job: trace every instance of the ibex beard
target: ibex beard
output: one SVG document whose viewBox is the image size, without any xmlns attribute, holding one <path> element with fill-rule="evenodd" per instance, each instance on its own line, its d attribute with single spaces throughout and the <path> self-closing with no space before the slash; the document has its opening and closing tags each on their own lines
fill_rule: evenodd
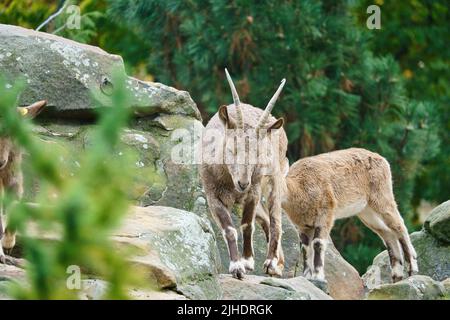
<svg viewBox="0 0 450 320">
<path fill-rule="evenodd" d="M 23 176 L 21 168 L 22 156 L 21 148 L 16 145 L 11 137 L 4 135 L 0 135 L 0 238 L 1 242 L 0 251 L 0 262 L 5 264 L 5 251 L 8 255 L 16 244 L 16 234 L 15 230 L 8 227 L 4 228 L 3 219 L 3 214 L 5 214 L 3 198 L 4 199 L 5 193 L 16 198 L 18 200 L 22 199 L 23 191 Z M 22 116 L 28 118 L 35 118 L 43 109 L 47 102 L 45 101 L 39 101 L 27 107 L 23 107 L 17 108 L 17 112 Z"/>
<path fill-rule="evenodd" d="M 288 162 L 286 158 L 287 144 L 287 137 L 283 127 L 283 119 L 275 119 L 270 113 L 284 85 L 284 79 L 264 111 L 247 104 L 240 102 L 237 92 L 227 70 L 225 72 L 232 92 L 234 104 L 220 107 L 218 112 L 211 119 L 205 129 L 202 144 L 203 161 L 201 167 L 201 176 L 210 211 L 222 231 L 224 239 L 228 247 L 230 262 L 229 271 L 233 277 L 241 279 L 246 272 L 254 270 L 253 234 L 255 227 L 255 220 L 259 222 L 265 232 L 268 243 L 267 257 L 264 266 L 265 272 L 271 275 L 281 275 L 284 263 L 284 259 L 281 247 L 281 192 L 284 178 L 288 168 Z M 231 216 L 231 210 L 236 203 L 243 206 L 241 225 L 243 240 L 243 251 L 241 256 L 238 250 L 238 233 Z"/>
</svg>

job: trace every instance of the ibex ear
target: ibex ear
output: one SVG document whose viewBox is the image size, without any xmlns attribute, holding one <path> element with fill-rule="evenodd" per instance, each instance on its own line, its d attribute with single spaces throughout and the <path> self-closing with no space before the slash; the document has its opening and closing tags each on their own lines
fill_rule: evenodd
<svg viewBox="0 0 450 320">
<path fill-rule="evenodd" d="M 227 107 L 226 105 L 222 105 L 219 109 L 219 117 L 222 122 L 226 128 L 230 129 L 234 129 L 236 128 L 236 124 L 234 122 L 229 116 L 228 112 Z"/>
<path fill-rule="evenodd" d="M 268 127 L 267 131 L 275 130 L 276 129 L 280 129 L 284 124 L 284 119 L 282 118 L 280 118 L 278 119 Z"/>
<path fill-rule="evenodd" d="M 17 110 L 21 116 L 22 115 L 24 117 L 31 118 L 31 119 L 37 116 L 44 108 L 46 106 L 47 102 L 46 100 L 42 100 L 42 101 L 37 102 L 27 107 L 18 107 Z"/>
</svg>

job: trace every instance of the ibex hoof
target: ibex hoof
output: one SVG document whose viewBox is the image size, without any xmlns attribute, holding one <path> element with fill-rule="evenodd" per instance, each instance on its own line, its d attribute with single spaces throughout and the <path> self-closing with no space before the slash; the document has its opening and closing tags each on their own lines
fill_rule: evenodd
<svg viewBox="0 0 450 320">
<path fill-rule="evenodd" d="M 234 261 L 230 262 L 229 271 L 233 278 L 239 279 L 243 279 L 244 275 L 246 271 L 244 265 L 241 261 L 233 262 Z"/>
<path fill-rule="evenodd" d="M 242 258 L 241 260 L 243 264 L 246 271 L 246 272 L 255 270 L 254 269 L 254 261 L 253 257 L 248 257 L 250 258 Z"/>
<path fill-rule="evenodd" d="M 397 262 L 396 264 L 395 262 L 392 268 L 392 279 L 393 283 L 395 283 L 401 281 L 403 278 L 403 265 Z"/>
<path fill-rule="evenodd" d="M 303 277 L 304 277 L 309 280 L 310 279 L 312 278 L 312 272 L 310 268 L 309 270 L 308 266 L 303 272 Z"/>
<path fill-rule="evenodd" d="M 1 254 L 0 257 L 0 263 L 5 264 L 6 264 L 6 258 L 4 254 Z"/>
<path fill-rule="evenodd" d="M 265 273 L 272 276 L 282 276 L 282 269 L 278 264 L 278 259 L 276 258 L 272 258 L 274 259 L 267 259 L 264 264 Z"/>
</svg>

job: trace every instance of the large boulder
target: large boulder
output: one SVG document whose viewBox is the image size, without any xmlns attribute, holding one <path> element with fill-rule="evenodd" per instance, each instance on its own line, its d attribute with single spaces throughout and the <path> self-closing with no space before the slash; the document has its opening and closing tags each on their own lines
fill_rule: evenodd
<svg viewBox="0 0 450 320">
<path fill-rule="evenodd" d="M 445 202 L 434 208 L 425 221 L 424 228 L 437 239 L 441 241 L 446 243 L 450 243 L 450 200 Z"/>
<path fill-rule="evenodd" d="M 112 233 L 111 237 L 119 250 L 125 250 L 130 256 L 130 260 L 146 278 L 146 284 L 153 286 L 164 292 L 175 291 L 190 299 L 217 299 L 221 297 L 222 293 L 217 277 L 220 265 L 220 257 L 217 250 L 215 236 L 209 221 L 195 214 L 174 208 L 157 206 L 132 207 L 119 228 Z M 27 233 L 31 236 L 44 241 L 59 241 L 59 235 L 37 230 L 35 225 L 30 225 Z M 96 291 L 103 292 L 103 283 L 91 283 L 94 289 L 90 290 L 95 299 L 102 295 Z M 138 295 L 144 298 L 150 294 L 144 290 L 136 289 Z M 18 238 L 19 250 L 21 245 L 20 234 Z M 95 278 L 96 275 L 88 275 Z"/>
<path fill-rule="evenodd" d="M 172 288 L 191 299 L 217 299 L 222 294 L 216 277 L 220 264 L 220 258 L 215 243 L 215 236 L 208 220 L 202 218 L 192 213 L 168 207 L 152 206 L 146 208 L 134 207 L 119 230 L 114 234 L 113 239 L 122 245 L 140 249 L 135 255 L 132 261 L 147 269 L 150 278 L 155 279 L 161 289 Z"/>
<path fill-rule="evenodd" d="M 172 133 L 181 131 L 194 140 L 200 133 L 201 124 L 197 119 L 179 115 L 162 115 L 153 119 L 141 118 L 133 120 L 130 128 L 125 128 L 120 135 L 121 139 L 117 150 L 118 154 L 125 153 L 132 153 L 136 156 L 135 165 L 134 183 L 130 186 L 130 195 L 136 204 L 143 206 L 154 205 L 170 206 L 197 213 L 202 216 L 206 216 L 206 205 L 196 165 L 173 162 L 172 152 L 173 148 L 179 145 L 180 141 L 172 138 Z M 96 125 L 91 123 L 56 121 L 45 119 L 35 126 L 35 132 L 46 147 L 54 149 L 59 148 L 62 160 L 66 162 L 66 167 L 74 167 L 78 165 L 80 154 L 85 150 L 92 147 L 92 134 Z M 29 167 L 29 158 L 25 157 L 24 168 L 25 172 L 25 196 L 26 200 L 32 200 L 39 190 L 39 181 L 34 179 Z"/>
<path fill-rule="evenodd" d="M 450 246 L 434 238 L 430 233 L 424 230 L 411 234 L 411 241 L 417 253 L 417 258 L 419 270 L 419 274 L 428 276 L 437 281 L 441 281 L 449 277 L 450 277 Z M 372 289 L 382 284 L 392 283 L 390 266 L 387 251 L 384 251 L 376 256 L 374 260 L 373 265 L 369 267 L 363 278 L 365 285 L 368 289 Z M 408 276 L 405 269 L 404 278 Z"/>
<path fill-rule="evenodd" d="M 95 106 L 90 97 L 94 95 L 107 105 L 111 88 L 115 85 L 111 82 L 113 69 L 126 75 L 123 61 L 120 56 L 110 54 L 97 47 L 83 44 L 50 34 L 31 30 L 16 26 L 0 24 L 0 71 L 10 82 L 20 77 L 24 78 L 28 85 L 20 99 L 20 104 L 27 104 L 44 99 L 48 100 L 48 108 L 47 113 L 58 117 L 83 118 L 93 116 L 92 110 Z M 194 103 L 187 92 L 180 91 L 161 84 L 144 82 L 128 76 L 127 85 L 132 93 L 132 103 L 139 115 L 147 115 L 159 113 L 180 114 L 191 116 L 200 120 L 200 114 Z"/>
<path fill-rule="evenodd" d="M 280 279 L 251 275 L 247 275 L 244 280 L 238 280 L 233 278 L 229 275 L 220 275 L 220 281 L 223 291 L 222 299 L 227 300 L 329 300 L 332 298 L 327 295 L 308 281 L 302 277 L 299 277 L 287 279 Z"/>
<path fill-rule="evenodd" d="M 394 284 L 384 284 L 377 287 L 370 291 L 368 295 L 368 300 L 430 300 L 443 299 L 445 296 L 445 287 L 439 282 L 427 276 L 417 275 L 406 279 L 405 279 Z"/>
<path fill-rule="evenodd" d="M 121 144 L 119 152 L 130 150 L 137 154 L 135 182 L 129 192 L 138 205 L 158 205 L 169 206 L 205 215 L 206 206 L 196 166 L 191 163 L 180 163 L 173 161 L 172 152 L 184 137 L 192 141 L 198 138 L 202 128 L 200 112 L 187 92 L 178 90 L 158 83 L 144 82 L 125 75 L 125 69 L 122 57 L 108 53 L 99 48 L 79 43 L 60 37 L 15 26 L 0 24 L 0 74 L 8 79 L 7 88 L 20 76 L 26 80 L 27 87 L 20 97 L 20 104 L 25 105 L 44 99 L 48 100 L 48 106 L 35 122 L 41 124 L 36 129 L 38 135 L 50 148 L 60 148 L 65 160 L 76 166 L 81 151 L 90 146 L 92 129 L 96 119 L 94 109 L 99 105 L 92 102 L 94 97 L 107 107 L 110 103 L 111 84 L 113 70 L 121 72 L 126 79 L 126 86 L 131 94 L 134 111 L 134 119 L 121 135 Z M 39 188 L 39 181 L 33 180 L 31 175 L 26 172 L 26 199 L 31 200 Z M 25 167 L 29 160 L 25 157 Z"/>
</svg>

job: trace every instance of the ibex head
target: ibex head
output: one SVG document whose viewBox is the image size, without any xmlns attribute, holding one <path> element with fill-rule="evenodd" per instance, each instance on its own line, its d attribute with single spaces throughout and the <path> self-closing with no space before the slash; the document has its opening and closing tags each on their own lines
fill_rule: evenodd
<svg viewBox="0 0 450 320">
<path fill-rule="evenodd" d="M 236 111 L 236 121 L 230 117 L 227 108 L 230 106 L 221 106 L 218 113 L 220 119 L 224 125 L 225 129 L 224 143 L 223 147 L 225 159 L 233 159 L 234 161 L 225 161 L 235 187 L 238 192 L 245 192 L 250 188 L 252 181 L 252 176 L 255 171 L 259 169 L 257 161 L 251 161 L 255 147 L 253 144 L 258 143 L 259 133 L 261 131 L 271 132 L 273 130 L 281 128 L 284 122 L 282 118 L 276 120 L 272 123 L 267 124 L 267 121 L 285 83 L 284 78 L 277 90 L 269 102 L 254 128 L 244 128 L 244 115 L 241 108 L 244 104 L 241 103 L 236 89 L 230 76 L 226 68 L 225 70 L 226 76 L 231 90 Z M 257 137 L 254 140 L 249 137 Z M 253 130 L 253 135 L 249 132 Z M 241 161 L 235 161 L 240 159 Z"/>
<path fill-rule="evenodd" d="M 0 136 L 0 170 L 4 169 L 7 166 L 10 154 L 14 147 L 13 143 L 9 137 L 5 136 Z M 17 107 L 17 111 L 22 117 L 31 119 L 37 116 L 43 109 L 46 105 L 47 101 L 39 101 L 27 107 Z"/>
</svg>

